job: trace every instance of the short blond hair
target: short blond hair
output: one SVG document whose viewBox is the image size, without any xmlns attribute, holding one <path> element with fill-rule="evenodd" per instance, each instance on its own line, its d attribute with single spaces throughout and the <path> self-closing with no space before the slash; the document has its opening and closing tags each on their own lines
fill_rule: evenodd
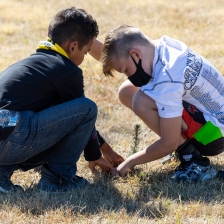
<svg viewBox="0 0 224 224">
<path fill-rule="evenodd" d="M 138 29 L 131 26 L 125 25 L 121 25 L 112 30 L 109 31 L 105 39 L 101 57 L 102 67 L 103 65 L 103 72 L 105 76 L 112 76 L 113 78 L 113 70 L 114 70 L 111 66 L 111 64 L 112 58 L 116 58 L 118 60 L 122 58 L 127 58 L 129 55 L 129 53 L 133 46 L 137 44 L 140 45 L 144 45 L 148 44 L 148 40 L 144 34 Z"/>
</svg>

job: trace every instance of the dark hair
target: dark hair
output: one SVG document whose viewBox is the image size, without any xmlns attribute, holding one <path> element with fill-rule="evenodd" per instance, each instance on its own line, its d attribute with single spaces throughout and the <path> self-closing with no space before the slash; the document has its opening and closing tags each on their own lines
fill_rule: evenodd
<svg viewBox="0 0 224 224">
<path fill-rule="evenodd" d="M 121 25 L 109 31 L 105 38 L 105 39 L 101 56 L 101 60 L 103 69 L 103 72 L 105 76 L 112 76 L 113 78 L 113 69 L 111 66 L 111 61 L 114 56 L 118 61 L 122 58 L 127 58 L 130 54 L 129 52 L 133 46 L 137 44 L 140 45 L 147 45 L 148 41 L 144 34 L 138 29 L 134 27 L 126 25 Z"/>
<path fill-rule="evenodd" d="M 92 39 L 96 38 L 99 32 L 97 23 L 93 18 L 92 16 L 88 14 L 85 10 L 81 9 L 77 9 L 74 7 L 73 7 L 62 10 L 56 14 L 50 22 L 48 29 L 48 37 L 54 42 L 60 45 L 60 46 L 64 43 L 68 41 L 77 41 L 78 43 L 79 50 L 81 50 L 83 46 L 89 43 Z"/>
</svg>

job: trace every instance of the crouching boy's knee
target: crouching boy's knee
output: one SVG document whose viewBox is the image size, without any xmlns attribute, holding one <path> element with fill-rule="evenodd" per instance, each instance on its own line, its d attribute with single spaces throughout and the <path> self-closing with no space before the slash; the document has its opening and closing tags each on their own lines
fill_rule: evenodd
<svg viewBox="0 0 224 224">
<path fill-rule="evenodd" d="M 90 112 L 91 117 L 95 119 L 97 118 L 98 108 L 95 102 L 87 98 L 84 98 L 86 102 L 87 105 L 89 106 Z"/>
<path fill-rule="evenodd" d="M 69 104 L 71 112 L 72 112 L 72 108 L 77 112 L 76 108 L 79 108 L 78 111 L 79 114 L 80 112 L 87 115 L 92 119 L 96 119 L 97 117 L 98 109 L 96 103 L 91 100 L 90 99 L 85 97 L 81 97 L 81 98 L 76 99 L 69 102 L 71 104 Z"/>
<path fill-rule="evenodd" d="M 134 94 L 140 89 L 137 87 L 133 86 L 133 84 L 128 80 L 127 80 L 123 82 L 119 88 L 118 93 L 119 99 L 121 103 L 127 107 L 132 110 L 132 101 Z"/>
</svg>

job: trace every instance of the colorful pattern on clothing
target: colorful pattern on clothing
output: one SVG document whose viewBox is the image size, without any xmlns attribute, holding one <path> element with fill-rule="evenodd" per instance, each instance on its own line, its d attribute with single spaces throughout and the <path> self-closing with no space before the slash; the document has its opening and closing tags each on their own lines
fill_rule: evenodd
<svg viewBox="0 0 224 224">
<path fill-rule="evenodd" d="M 184 108 L 182 117 L 186 124 L 187 124 L 188 128 L 187 130 L 182 131 L 182 136 L 186 139 L 190 138 L 194 138 L 199 142 L 200 142 L 204 145 L 206 145 L 222 137 L 223 137 L 221 132 L 219 128 L 214 125 L 210 121 L 206 122 L 206 120 L 205 120 L 202 112 L 198 110 L 195 106 L 183 101 L 183 106 Z"/>
</svg>

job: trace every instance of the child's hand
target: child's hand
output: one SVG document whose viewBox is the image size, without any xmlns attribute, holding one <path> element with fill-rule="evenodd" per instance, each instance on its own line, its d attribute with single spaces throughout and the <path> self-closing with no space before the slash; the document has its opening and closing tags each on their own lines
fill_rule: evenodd
<svg viewBox="0 0 224 224">
<path fill-rule="evenodd" d="M 101 156 L 98 160 L 92 161 L 89 162 L 89 165 L 88 165 L 92 173 L 96 172 L 95 171 L 95 168 L 98 166 L 101 170 L 105 171 L 109 171 L 111 172 L 113 168 L 111 164 L 108 162 L 102 157 Z"/>
<path fill-rule="evenodd" d="M 116 172 L 115 170 L 111 171 L 114 172 L 112 173 L 116 175 L 117 174 L 122 177 L 126 176 L 124 175 L 126 174 L 131 171 L 132 171 L 133 167 L 134 169 L 134 165 L 132 165 L 130 161 L 126 160 L 124 162 L 119 165 L 116 169 Z"/>
<path fill-rule="evenodd" d="M 101 147 L 101 150 L 105 159 L 106 160 L 114 167 L 116 167 L 124 161 L 123 157 L 122 157 L 113 150 L 110 146 L 110 145 L 105 142 Z"/>
</svg>

